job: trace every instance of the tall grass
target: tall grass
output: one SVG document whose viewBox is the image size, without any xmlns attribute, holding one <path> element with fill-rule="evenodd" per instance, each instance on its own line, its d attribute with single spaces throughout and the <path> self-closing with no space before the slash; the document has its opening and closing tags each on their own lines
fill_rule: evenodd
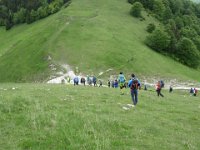
<svg viewBox="0 0 200 150">
<path fill-rule="evenodd" d="M 134 149 L 138 150 L 145 149 L 152 149 L 156 150 L 165 149 L 187 149 L 198 150 L 200 146 L 199 123 L 200 119 L 199 115 L 200 111 L 199 98 L 190 96 L 188 91 L 176 91 L 169 93 L 165 89 L 163 92 L 165 98 L 157 97 L 154 90 L 145 91 L 139 90 L 139 102 L 137 106 L 129 110 L 125 110 L 121 107 L 131 103 L 131 99 L 128 88 L 125 95 L 120 95 L 119 89 L 97 88 L 92 87 L 57 85 L 33 84 L 0 84 L 0 91 L 0 149 L 14 150 L 29 149 L 39 150 L 52 149 L 66 149 L 70 150 L 79 149 L 85 149 L 89 150 L 100 149 Z"/>
</svg>

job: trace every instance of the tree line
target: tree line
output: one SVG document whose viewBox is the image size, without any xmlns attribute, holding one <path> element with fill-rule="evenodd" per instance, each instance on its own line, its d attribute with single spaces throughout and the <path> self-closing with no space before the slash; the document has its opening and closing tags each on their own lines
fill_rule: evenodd
<svg viewBox="0 0 200 150">
<path fill-rule="evenodd" d="M 128 2 L 132 4 L 131 13 L 134 17 L 145 19 L 141 13 L 144 8 L 149 15 L 153 16 L 159 20 L 163 27 L 157 27 L 154 23 L 150 23 L 147 27 L 147 31 L 150 33 L 146 38 L 146 42 L 145 40 L 146 45 L 156 51 L 169 56 L 182 63 L 190 67 L 195 68 L 200 68 L 200 4 L 193 2 L 189 0 L 128 0 Z"/>
<path fill-rule="evenodd" d="M 23 23 L 27 23 L 29 24 L 35 21 L 48 16 L 55 13 L 60 10 L 60 9 L 63 5 L 67 6 L 69 4 L 70 0 L 0 0 L 0 26 L 5 26 L 6 30 L 9 30 L 13 26 L 17 24 Z"/>
</svg>

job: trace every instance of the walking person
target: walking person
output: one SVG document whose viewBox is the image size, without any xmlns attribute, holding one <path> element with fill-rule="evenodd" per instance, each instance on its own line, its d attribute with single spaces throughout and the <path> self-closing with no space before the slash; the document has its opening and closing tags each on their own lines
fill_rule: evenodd
<svg viewBox="0 0 200 150">
<path fill-rule="evenodd" d="M 136 78 L 134 74 L 133 75 L 132 73 L 131 78 L 128 83 L 128 87 L 130 88 L 131 96 L 133 103 L 134 108 L 138 102 L 138 89 L 140 89 L 141 83 L 140 85 L 140 81 Z"/>
<path fill-rule="evenodd" d="M 102 87 L 102 82 L 103 81 L 99 80 L 99 87 Z"/>
<path fill-rule="evenodd" d="M 158 98 L 159 96 L 164 97 L 164 96 L 161 92 L 162 86 L 160 81 L 158 81 L 156 85 L 156 90 Z"/>
<path fill-rule="evenodd" d="M 194 96 L 197 96 L 197 92 L 198 92 L 197 88 L 194 88 Z"/>
<path fill-rule="evenodd" d="M 172 86 L 170 85 L 169 89 L 169 93 L 171 93 L 173 90 Z"/>
<path fill-rule="evenodd" d="M 93 77 L 93 81 L 94 87 L 97 86 L 97 79 L 94 75 Z"/>
<path fill-rule="evenodd" d="M 85 87 L 85 83 L 86 81 L 84 77 L 81 78 L 81 82 Z"/>
<path fill-rule="evenodd" d="M 110 80 L 108 80 L 107 84 L 108 82 L 108 86 L 110 89 L 111 84 Z"/>
<path fill-rule="evenodd" d="M 118 77 L 118 81 L 120 89 L 121 94 L 123 95 L 124 93 L 122 89 L 125 87 L 125 83 L 126 79 L 122 72 L 121 71 Z"/>
<path fill-rule="evenodd" d="M 74 86 L 79 84 L 79 78 L 76 76 L 74 79 Z"/>
</svg>

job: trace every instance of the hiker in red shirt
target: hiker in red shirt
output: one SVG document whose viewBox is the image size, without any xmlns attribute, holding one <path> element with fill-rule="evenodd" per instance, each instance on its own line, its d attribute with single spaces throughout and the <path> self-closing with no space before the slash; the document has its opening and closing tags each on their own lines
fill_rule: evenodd
<svg viewBox="0 0 200 150">
<path fill-rule="evenodd" d="M 156 91 L 158 96 L 164 97 L 165 96 L 161 93 L 162 85 L 161 87 L 161 82 L 159 80 L 156 85 Z"/>
</svg>

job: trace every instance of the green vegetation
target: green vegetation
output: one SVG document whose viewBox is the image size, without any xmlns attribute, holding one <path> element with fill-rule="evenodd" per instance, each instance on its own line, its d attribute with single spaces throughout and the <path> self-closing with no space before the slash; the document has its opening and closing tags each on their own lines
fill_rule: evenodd
<svg viewBox="0 0 200 150">
<path fill-rule="evenodd" d="M 127 1 L 132 4 L 132 12 L 133 16 L 137 17 L 142 16 L 137 12 L 140 12 L 138 8 L 140 8 L 143 6 L 150 14 L 154 16 L 163 24 L 163 28 L 156 31 L 151 34 L 153 35 L 147 36 L 146 44 L 156 51 L 167 54 L 167 55 L 192 68 L 200 68 L 200 26 L 199 28 L 200 20 L 200 4 L 193 3 L 192 1 L 184 0 L 147 0 L 135 0 L 129 1 L 131 0 Z M 186 37 L 190 41 L 189 45 L 185 44 L 185 48 L 182 42 L 183 40 L 184 42 Z M 139 2 L 140 7 L 138 5 Z M 180 45 L 182 45 L 180 49 Z"/>
<path fill-rule="evenodd" d="M 70 1 L 68 0 L 31 0 L 27 1 L 21 0 L 1 0 L 0 3 L 0 26 L 5 26 L 7 31 L 9 29 L 12 27 L 12 26 L 21 23 L 31 23 L 39 19 L 46 17 L 59 11 L 62 6 L 66 3 Z"/>
<path fill-rule="evenodd" d="M 131 14 L 135 17 L 142 17 L 141 12 L 143 7 L 141 3 L 139 2 L 135 2 L 133 5 L 131 12 Z"/>
<path fill-rule="evenodd" d="M 140 90 L 139 95 L 139 102 L 136 108 L 132 108 L 128 111 L 121 108 L 124 106 L 131 103 L 131 99 L 128 88 L 127 93 L 121 97 L 119 89 L 97 88 L 91 87 L 58 85 L 36 84 L 1 84 L 0 87 L 0 137 L 0 145 L 1 149 L 11 150 L 32 149 L 42 150 L 55 149 L 66 149 L 70 150 L 79 149 L 85 149 L 89 150 L 100 149 L 108 150 L 119 149 L 152 149 L 156 150 L 183 149 L 187 149 L 198 150 L 200 146 L 199 140 L 200 136 L 199 132 L 200 112 L 199 97 L 189 96 L 189 91 L 175 91 L 169 95 L 168 91 L 163 91 L 165 98 L 157 97 L 155 91 L 148 91 Z"/>
<path fill-rule="evenodd" d="M 46 81 L 50 75 L 51 71 L 48 66 L 53 63 L 56 64 L 69 64 L 73 70 L 77 66 L 83 74 L 97 74 L 110 68 L 114 69 L 106 75 L 106 80 L 109 74 L 118 74 L 121 70 L 127 75 L 133 72 L 138 76 L 153 77 L 158 77 L 175 78 L 183 80 L 200 80 L 200 70 L 195 70 L 178 63 L 170 58 L 153 51 L 145 45 L 145 38 L 149 33 L 146 31 L 148 24 L 152 23 L 157 26 L 159 26 L 159 22 L 142 10 L 142 16 L 146 19 L 142 21 L 130 15 L 131 5 L 127 1 L 115 0 L 108 1 L 104 0 L 99 1 L 97 0 L 92 1 L 88 0 L 73 0 L 69 7 L 61 9 L 59 12 L 48 17 L 28 25 L 26 24 L 18 25 L 7 31 L 1 26 L 0 31 L 0 82 L 23 82 Z M 50 61 L 47 60 L 48 56 L 51 56 L 52 60 Z"/>
</svg>

